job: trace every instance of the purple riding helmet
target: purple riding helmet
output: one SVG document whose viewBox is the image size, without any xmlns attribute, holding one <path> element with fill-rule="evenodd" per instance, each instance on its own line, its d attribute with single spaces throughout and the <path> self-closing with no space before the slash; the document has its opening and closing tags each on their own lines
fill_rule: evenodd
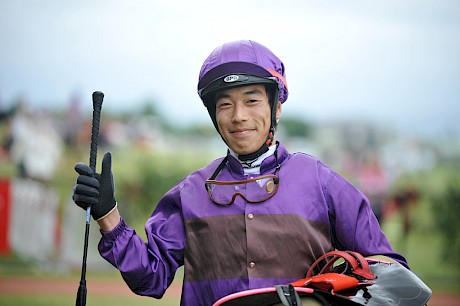
<svg viewBox="0 0 460 306">
<path fill-rule="evenodd" d="M 215 102 L 212 98 L 217 91 L 254 84 L 264 84 L 267 90 L 271 107 L 271 126 L 267 137 L 267 141 L 256 152 L 246 155 L 239 155 L 240 160 L 253 160 L 267 151 L 272 142 L 277 123 L 276 117 L 277 101 L 283 103 L 287 100 L 288 94 L 288 89 L 285 77 L 285 70 L 284 65 L 278 57 L 266 47 L 254 41 L 248 40 L 241 40 L 223 44 L 212 51 L 202 65 L 199 76 L 198 89 L 198 93 L 203 102 L 206 107 L 216 129 L 219 132 L 216 119 L 216 113 Z"/>
</svg>

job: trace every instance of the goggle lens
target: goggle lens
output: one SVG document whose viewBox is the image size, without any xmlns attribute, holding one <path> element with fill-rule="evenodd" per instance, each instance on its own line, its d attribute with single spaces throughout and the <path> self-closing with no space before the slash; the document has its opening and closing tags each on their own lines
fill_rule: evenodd
<svg viewBox="0 0 460 306">
<path fill-rule="evenodd" d="M 274 196 L 278 190 L 279 184 L 279 179 L 275 174 L 271 174 L 240 181 L 234 181 L 228 182 L 212 180 L 206 180 L 206 188 L 211 199 L 215 203 L 221 205 L 228 205 L 232 204 L 237 196 L 240 196 L 250 203 L 260 203 Z"/>
</svg>

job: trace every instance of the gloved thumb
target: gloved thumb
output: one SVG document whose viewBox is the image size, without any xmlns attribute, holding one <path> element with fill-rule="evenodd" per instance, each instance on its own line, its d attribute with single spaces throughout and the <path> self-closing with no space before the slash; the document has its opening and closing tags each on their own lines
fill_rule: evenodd
<svg viewBox="0 0 460 306">
<path fill-rule="evenodd" d="M 101 175 L 97 174 L 97 178 L 100 183 L 98 204 L 93 206 L 91 213 L 94 219 L 98 220 L 102 218 L 108 214 L 116 206 L 116 202 L 114 196 L 114 182 L 111 168 L 112 164 L 111 154 L 112 153 L 108 152 L 103 155 Z"/>
<path fill-rule="evenodd" d="M 102 169 L 101 176 L 104 177 L 111 174 L 111 170 L 112 162 L 111 154 L 110 152 L 106 152 L 103 157 L 102 164 Z"/>
</svg>

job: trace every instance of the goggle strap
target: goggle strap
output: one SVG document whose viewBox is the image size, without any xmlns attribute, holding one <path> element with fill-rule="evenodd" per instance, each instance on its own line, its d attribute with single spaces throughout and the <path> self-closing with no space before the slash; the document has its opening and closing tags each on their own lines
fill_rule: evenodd
<svg viewBox="0 0 460 306">
<path fill-rule="evenodd" d="M 219 173 L 223 168 L 227 162 L 228 158 L 228 156 L 225 156 L 225 157 L 216 169 L 212 175 L 209 179 L 210 180 L 214 180 L 217 176 Z"/>
</svg>

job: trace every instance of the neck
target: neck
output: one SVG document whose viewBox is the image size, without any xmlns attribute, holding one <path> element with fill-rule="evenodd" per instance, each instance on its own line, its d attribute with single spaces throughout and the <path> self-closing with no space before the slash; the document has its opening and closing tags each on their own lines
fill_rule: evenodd
<svg viewBox="0 0 460 306">
<path fill-rule="evenodd" d="M 277 146 L 273 145 L 268 148 L 268 146 L 266 152 L 253 158 L 254 159 L 246 160 L 247 159 L 242 160 L 239 155 L 230 149 L 230 154 L 234 157 L 239 160 L 243 167 L 245 175 L 246 174 L 260 174 L 260 166 L 265 158 L 266 158 L 274 154 L 276 150 Z"/>
</svg>

